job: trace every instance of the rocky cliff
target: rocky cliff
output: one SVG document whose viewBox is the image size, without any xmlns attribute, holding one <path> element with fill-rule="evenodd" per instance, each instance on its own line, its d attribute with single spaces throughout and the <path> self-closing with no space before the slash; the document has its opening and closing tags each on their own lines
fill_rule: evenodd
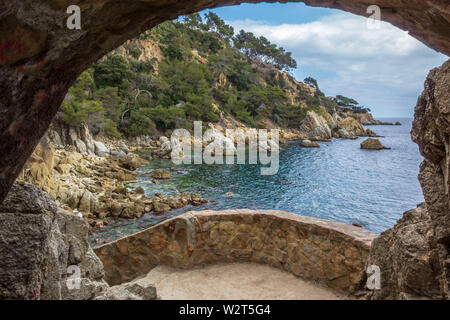
<svg viewBox="0 0 450 320">
<path fill-rule="evenodd" d="M 0 299 L 60 300 L 117 299 L 156 299 L 156 289 L 151 286 L 144 287 L 134 283 L 128 283 L 121 286 L 111 287 L 103 280 L 104 274 L 103 265 L 87 242 L 88 230 L 88 225 L 82 218 L 57 208 L 55 202 L 39 188 L 30 184 L 18 182 L 13 187 L 7 197 L 0 206 L 0 274 Z"/>
<path fill-rule="evenodd" d="M 381 234 L 373 243 L 369 263 L 378 265 L 382 272 L 382 285 L 381 290 L 375 291 L 373 297 L 377 299 L 406 299 L 422 297 L 436 299 L 449 299 L 450 269 L 450 201 L 449 195 L 450 175 L 450 147 L 449 143 L 450 131 L 450 61 L 447 61 L 444 65 L 431 71 L 425 83 L 425 88 L 417 103 L 415 110 L 415 118 L 413 123 L 412 138 L 419 145 L 420 151 L 425 158 L 420 168 L 419 180 L 422 187 L 426 203 L 421 205 L 416 209 L 406 212 L 401 220 L 392 228 Z"/>
</svg>

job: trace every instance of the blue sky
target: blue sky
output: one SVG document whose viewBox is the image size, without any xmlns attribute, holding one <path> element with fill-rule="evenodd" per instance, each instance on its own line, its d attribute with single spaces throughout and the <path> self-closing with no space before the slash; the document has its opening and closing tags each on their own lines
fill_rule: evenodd
<svg viewBox="0 0 450 320">
<path fill-rule="evenodd" d="M 412 117 L 417 99 L 423 89 L 423 83 L 430 69 L 441 65 L 448 57 L 430 49 L 401 30 L 383 22 L 378 30 L 368 29 L 366 18 L 337 10 L 312 7 L 299 3 L 279 4 L 260 3 L 218 8 L 213 11 L 234 27 L 236 32 L 242 29 L 253 32 L 257 35 L 263 35 L 273 42 L 292 52 L 299 65 L 298 69 L 292 72 L 299 81 L 310 75 L 317 79 L 321 89 L 326 95 L 333 96 L 340 94 L 354 98 L 363 105 L 371 108 L 375 117 Z"/>
</svg>

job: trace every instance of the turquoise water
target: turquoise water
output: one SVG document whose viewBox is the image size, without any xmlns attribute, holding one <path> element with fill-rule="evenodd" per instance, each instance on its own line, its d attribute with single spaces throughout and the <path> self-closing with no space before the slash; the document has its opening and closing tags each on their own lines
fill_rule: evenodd
<svg viewBox="0 0 450 320">
<path fill-rule="evenodd" d="M 259 165 L 185 165 L 175 166 L 168 160 L 153 161 L 148 165 L 140 169 L 140 173 L 149 172 L 157 168 L 168 168 L 175 167 L 184 173 L 172 172 L 173 178 L 156 185 L 151 182 L 151 177 L 142 177 L 138 184 L 145 189 L 147 196 L 151 196 L 155 193 L 169 194 L 176 192 L 196 192 L 202 195 L 205 199 L 214 201 L 198 207 L 191 206 L 156 217 L 150 214 L 132 221 L 118 220 L 105 227 L 102 232 L 93 236 L 110 240 L 139 231 L 169 217 L 191 210 L 213 209 L 217 210 L 246 208 L 253 209 L 275 209 L 289 211 L 299 214 L 333 220 L 351 224 L 355 222 L 372 232 L 379 233 L 393 226 L 403 213 L 423 201 L 423 196 L 417 177 L 420 163 L 422 159 L 417 146 L 411 140 L 410 135 L 412 119 L 382 119 L 386 121 L 400 121 L 403 126 L 371 126 L 372 130 L 384 137 L 380 139 L 384 145 L 393 149 L 377 151 L 361 150 L 359 145 L 365 138 L 354 140 L 335 139 L 328 143 L 321 143 L 321 148 L 308 149 L 300 147 L 297 141 L 284 144 L 280 156 L 280 168 L 278 174 L 273 176 L 261 176 Z M 232 197 L 225 194 L 232 193 Z"/>
</svg>

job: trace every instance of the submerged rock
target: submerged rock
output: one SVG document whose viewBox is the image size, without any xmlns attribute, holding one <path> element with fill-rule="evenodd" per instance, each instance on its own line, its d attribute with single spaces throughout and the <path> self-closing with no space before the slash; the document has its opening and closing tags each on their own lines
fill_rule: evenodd
<svg viewBox="0 0 450 320">
<path fill-rule="evenodd" d="M 170 179 L 171 177 L 171 175 L 170 171 L 163 169 L 158 169 L 154 171 L 153 171 L 151 175 L 153 178 L 158 179 Z"/>
<path fill-rule="evenodd" d="M 379 139 L 377 139 L 369 138 L 361 143 L 361 149 L 374 150 L 376 150 L 391 149 L 382 145 Z"/>
</svg>

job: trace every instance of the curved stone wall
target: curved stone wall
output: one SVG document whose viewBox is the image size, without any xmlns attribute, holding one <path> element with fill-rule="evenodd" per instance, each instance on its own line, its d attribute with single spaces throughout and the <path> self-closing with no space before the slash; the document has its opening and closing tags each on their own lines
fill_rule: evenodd
<svg viewBox="0 0 450 320">
<path fill-rule="evenodd" d="M 342 292 L 351 293 L 360 288 L 365 274 L 365 266 L 372 241 L 376 235 L 357 227 L 326 220 L 302 216 L 287 212 L 268 210 L 241 210 L 211 211 L 207 210 L 187 213 L 163 222 L 151 228 L 94 249 L 95 253 L 103 261 L 107 282 L 111 285 L 119 284 L 147 274 L 152 269 L 158 265 L 165 265 L 181 268 L 187 268 L 221 262 L 251 262 L 265 264 L 282 269 L 303 278 L 317 281 Z"/>
</svg>

